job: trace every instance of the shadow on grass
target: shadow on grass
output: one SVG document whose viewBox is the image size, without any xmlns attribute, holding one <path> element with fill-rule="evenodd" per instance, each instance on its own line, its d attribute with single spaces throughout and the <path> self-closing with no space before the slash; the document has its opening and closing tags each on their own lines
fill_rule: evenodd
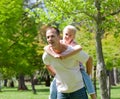
<svg viewBox="0 0 120 99">
<path fill-rule="evenodd" d="M 48 89 L 38 89 L 35 91 L 40 92 L 48 92 L 50 90 Z"/>
<path fill-rule="evenodd" d="M 118 85 L 114 86 L 111 86 L 111 89 L 120 89 L 120 86 L 116 86 Z M 96 89 L 99 90 L 100 89 L 97 85 Z M 120 99 L 120 98 L 119 97 L 119 99 Z"/>
<path fill-rule="evenodd" d="M 3 88 L 1 92 L 27 92 L 31 91 L 32 93 L 32 89 L 24 90 L 18 90 L 17 87 L 13 87 L 15 88 Z M 46 88 L 40 88 L 42 89 L 38 88 L 40 89 L 36 88 L 36 92 L 48 92 L 49 91 L 49 87 L 48 89 Z"/>
<path fill-rule="evenodd" d="M 112 86 L 111 89 L 120 89 L 120 86 Z M 119 97 L 119 99 L 120 99 L 120 98 Z"/>
<path fill-rule="evenodd" d="M 120 99 L 120 98 L 114 98 L 114 97 L 111 99 Z"/>
</svg>

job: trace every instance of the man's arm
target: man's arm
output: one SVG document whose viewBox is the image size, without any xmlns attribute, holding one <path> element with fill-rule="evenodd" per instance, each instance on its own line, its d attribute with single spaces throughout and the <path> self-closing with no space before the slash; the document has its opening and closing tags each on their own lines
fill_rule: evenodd
<svg viewBox="0 0 120 99">
<path fill-rule="evenodd" d="M 47 70 L 49 71 L 52 76 L 55 76 L 56 73 L 53 67 L 49 65 L 46 65 Z"/>
<path fill-rule="evenodd" d="M 91 75 L 92 74 L 92 70 L 93 62 L 92 57 L 89 57 L 86 63 L 86 71 L 88 75 Z"/>
<path fill-rule="evenodd" d="M 82 50 L 81 50 L 78 58 L 81 63 L 85 64 L 86 68 L 86 73 L 87 71 L 88 75 L 91 75 L 92 74 L 92 70 L 93 62 L 92 57 L 90 56 Z"/>
</svg>

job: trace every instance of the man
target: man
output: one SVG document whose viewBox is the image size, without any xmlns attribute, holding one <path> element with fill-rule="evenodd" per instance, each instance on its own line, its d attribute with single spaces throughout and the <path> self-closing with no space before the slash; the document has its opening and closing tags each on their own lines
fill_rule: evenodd
<svg viewBox="0 0 120 99">
<path fill-rule="evenodd" d="M 86 91 L 84 87 L 84 85 L 81 73 L 79 69 L 79 62 L 80 60 L 83 64 L 84 63 L 88 64 L 90 60 L 89 61 L 89 57 L 85 52 L 81 51 L 80 50 L 79 54 L 76 54 L 62 60 L 57 58 L 53 57 L 47 53 L 45 52 L 44 51 L 43 57 L 43 61 L 49 69 L 53 75 L 54 74 L 55 74 L 56 82 L 56 84 L 58 92 L 57 99 L 88 99 L 88 97 Z M 73 48 L 64 44 L 60 43 L 60 36 L 59 32 L 56 28 L 52 28 L 47 29 L 46 34 L 47 41 L 52 52 L 54 53 L 61 54 L 65 55 L 65 54 L 69 53 L 74 50 Z M 52 69 L 51 67 L 52 65 Z"/>
</svg>

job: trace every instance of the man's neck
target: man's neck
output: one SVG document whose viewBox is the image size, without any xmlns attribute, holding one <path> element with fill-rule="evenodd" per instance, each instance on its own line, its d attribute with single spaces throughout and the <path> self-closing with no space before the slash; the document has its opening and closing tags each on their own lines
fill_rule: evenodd
<svg viewBox="0 0 120 99">
<path fill-rule="evenodd" d="M 52 47 L 51 49 L 56 53 L 59 54 L 63 52 L 67 49 L 67 46 L 63 44 L 60 44 L 60 45 L 56 47 Z"/>
</svg>

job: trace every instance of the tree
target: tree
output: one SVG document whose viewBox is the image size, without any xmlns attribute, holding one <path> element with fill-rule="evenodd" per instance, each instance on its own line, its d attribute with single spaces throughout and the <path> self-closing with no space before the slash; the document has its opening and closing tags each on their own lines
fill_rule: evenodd
<svg viewBox="0 0 120 99">
<path fill-rule="evenodd" d="M 24 1 L 22 0 L 2 0 L 0 3 L 0 47 L 0 55 L 1 53 L 0 60 L 0 70 L 4 75 L 11 74 L 8 76 L 16 76 L 21 79 L 19 79 L 19 83 L 20 85 L 18 89 L 27 89 L 25 86 L 24 79 L 24 75 L 32 75 L 38 68 L 39 70 L 39 66 L 43 66 L 41 62 L 39 62 L 39 61 L 41 57 L 37 52 L 37 48 L 38 42 L 36 38 L 37 38 L 37 29 L 36 24 L 34 18 L 29 17 L 28 13 L 25 11 L 24 7 Z"/>
<path fill-rule="evenodd" d="M 6 72 L 2 72 L 2 74 L 4 74 L 3 76 L 7 75 L 7 73 L 10 74 L 9 76 L 9 78 L 11 74 L 15 75 L 14 74 L 16 73 L 13 73 L 15 71 L 11 70 L 13 68 L 11 68 L 14 64 L 12 60 L 16 59 L 14 58 L 13 58 L 10 50 L 12 46 L 13 46 L 15 42 L 14 41 L 13 35 L 19 31 L 19 21 L 22 15 L 23 11 L 22 2 L 23 4 L 22 0 L 19 1 L 15 0 L 1 0 L 0 5 L 0 47 L 1 45 L 0 52 L 1 56 L 0 57 L 0 67 L 1 71 L 5 71 Z M 9 71 L 10 71 L 12 72 L 10 73 Z M 8 70 L 9 70 L 8 72 L 7 71 Z"/>
<path fill-rule="evenodd" d="M 48 24 L 53 24 L 51 23 L 57 24 L 58 27 L 62 29 L 66 24 L 82 25 L 82 27 L 86 27 L 85 28 L 90 30 L 95 33 L 96 48 L 97 62 L 97 72 L 99 76 L 99 80 L 101 93 L 101 98 L 104 99 L 109 99 L 107 87 L 107 83 L 106 78 L 107 78 L 106 67 L 104 58 L 103 53 L 102 43 L 102 39 L 106 31 L 115 31 L 115 35 L 120 35 L 118 34 L 119 29 L 117 28 L 116 30 L 116 26 L 119 26 L 119 23 L 116 18 L 120 11 L 119 4 L 120 6 L 120 1 L 116 0 L 117 1 L 109 0 L 44 0 L 43 6 L 44 5 L 46 6 L 44 6 L 47 10 L 47 14 L 44 9 L 39 8 L 34 9 L 38 15 L 37 16 L 36 18 L 37 22 L 40 22 Z M 41 0 L 40 3 L 42 2 Z M 34 15 L 35 17 L 35 14 Z"/>
</svg>

